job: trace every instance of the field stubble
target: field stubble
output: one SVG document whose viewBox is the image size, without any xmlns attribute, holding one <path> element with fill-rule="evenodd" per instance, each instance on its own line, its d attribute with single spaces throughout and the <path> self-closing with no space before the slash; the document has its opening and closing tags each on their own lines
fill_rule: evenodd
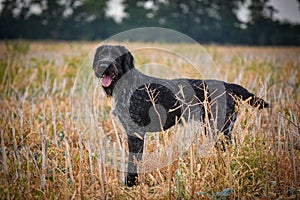
<svg viewBox="0 0 300 200">
<path fill-rule="evenodd" d="M 1 93 L 0 118 L 1 131 L 0 156 L 0 199 L 38 198 L 43 199 L 89 199 L 96 198 L 119 199 L 200 199 L 224 199 L 229 198 L 252 199 L 273 199 L 277 198 L 292 199 L 300 198 L 300 137 L 299 133 L 300 93 L 300 48 L 270 48 L 209 46 L 205 47 L 218 65 L 223 80 L 240 84 L 272 104 L 272 108 L 259 111 L 244 104 L 240 105 L 240 114 L 233 130 L 234 144 L 228 147 L 225 153 L 213 148 L 208 156 L 202 156 L 195 153 L 195 145 L 191 146 L 188 151 L 163 168 L 140 176 L 141 185 L 131 188 L 122 186 L 121 177 L 125 175 L 114 168 L 103 164 L 85 141 L 85 128 L 73 121 L 71 105 L 71 92 L 77 71 L 87 54 L 95 47 L 97 43 L 36 42 L 18 41 L 0 42 L 0 89 Z M 98 125 L 102 133 L 116 141 L 120 130 L 109 113 L 111 105 L 104 95 L 99 105 Z M 164 44 L 164 48 L 179 49 L 185 53 L 193 52 L 193 48 L 186 44 L 170 45 Z M 142 43 L 127 43 L 128 48 L 147 45 Z M 154 148 L 156 142 L 148 142 L 147 147 L 148 151 Z M 159 136 L 157 140 L 167 142 L 169 137 Z M 138 57 L 136 61 L 139 65 L 144 62 L 143 57 Z M 153 59 L 164 59 L 157 55 L 153 55 Z M 124 138 L 120 137 L 119 143 L 125 144 Z M 156 162 L 161 161 L 165 158 L 157 158 Z M 188 73 L 182 66 L 183 74 Z"/>
</svg>

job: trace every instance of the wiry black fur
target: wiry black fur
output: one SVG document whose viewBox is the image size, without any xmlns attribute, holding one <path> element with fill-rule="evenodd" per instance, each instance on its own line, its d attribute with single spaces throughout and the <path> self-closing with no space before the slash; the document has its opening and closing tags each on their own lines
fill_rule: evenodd
<svg viewBox="0 0 300 200">
<path fill-rule="evenodd" d="M 212 111 L 212 116 L 210 113 L 209 118 L 224 115 L 225 119 L 222 124 L 218 124 L 218 131 L 223 132 L 226 137 L 230 140 L 230 133 L 237 116 L 235 108 L 237 99 L 247 100 L 250 105 L 261 108 L 270 106 L 262 99 L 257 97 L 241 86 L 216 80 L 177 79 L 172 80 L 160 79 L 144 75 L 134 68 L 133 58 L 130 52 L 124 46 L 111 46 L 105 45 L 99 47 L 96 51 L 94 59 L 93 68 L 95 74 L 99 79 L 103 74 L 115 76 L 112 83 L 109 87 L 104 87 L 106 94 L 113 97 L 115 101 L 115 108 L 114 113 L 120 120 L 128 135 L 129 157 L 126 183 L 129 187 L 137 184 L 137 168 L 134 162 L 134 157 L 138 160 L 142 160 L 143 144 L 143 139 L 145 132 L 154 132 L 168 129 L 173 126 L 183 118 L 187 120 L 191 117 L 204 121 L 206 108 L 203 104 L 207 98 L 209 104 L 218 106 L 219 111 Z M 185 85 L 193 90 L 190 97 L 184 96 L 186 102 L 188 102 L 188 114 L 186 114 L 183 103 L 179 99 L 184 97 L 179 95 L 181 85 Z M 157 109 L 159 115 L 153 113 L 153 102 L 151 102 L 151 97 L 155 100 L 155 104 L 164 109 Z M 117 83 L 127 72 L 129 76 L 122 83 Z M 218 101 L 219 96 L 223 97 L 224 101 Z M 126 115 L 126 107 L 129 111 L 129 116 Z M 140 137 L 135 136 L 136 132 Z M 120 88 L 115 88 L 117 84 Z"/>
</svg>

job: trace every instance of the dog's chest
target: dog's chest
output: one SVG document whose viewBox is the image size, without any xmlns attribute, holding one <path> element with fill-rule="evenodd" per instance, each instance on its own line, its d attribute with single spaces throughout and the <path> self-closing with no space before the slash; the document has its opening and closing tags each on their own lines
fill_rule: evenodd
<svg viewBox="0 0 300 200">
<path fill-rule="evenodd" d="M 129 123 L 131 120 L 129 112 L 130 99 L 129 92 L 123 91 L 125 92 L 120 93 L 117 95 L 113 96 L 112 101 L 112 110 L 111 112 L 120 124 L 122 124 L 123 128 L 127 129 L 128 124 L 129 125 L 128 121 Z"/>
</svg>

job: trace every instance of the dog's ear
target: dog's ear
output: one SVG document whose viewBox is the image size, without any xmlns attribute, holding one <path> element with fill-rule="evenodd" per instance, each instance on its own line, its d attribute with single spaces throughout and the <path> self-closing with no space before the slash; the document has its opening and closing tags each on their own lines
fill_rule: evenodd
<svg viewBox="0 0 300 200">
<path fill-rule="evenodd" d="M 121 46 L 120 46 L 122 54 L 121 59 L 122 65 L 124 72 L 125 73 L 134 68 L 134 59 L 132 55 L 125 47 Z"/>
</svg>

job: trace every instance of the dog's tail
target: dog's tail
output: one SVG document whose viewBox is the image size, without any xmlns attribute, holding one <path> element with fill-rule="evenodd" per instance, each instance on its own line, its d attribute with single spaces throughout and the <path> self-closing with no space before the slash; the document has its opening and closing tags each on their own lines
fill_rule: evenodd
<svg viewBox="0 0 300 200">
<path fill-rule="evenodd" d="M 251 93 L 246 89 L 239 85 L 235 84 L 228 84 L 227 89 L 228 87 L 229 92 L 247 102 L 252 106 L 254 107 L 258 107 L 260 109 L 267 108 L 271 106 L 265 101 L 261 98 L 258 97 Z"/>
</svg>

